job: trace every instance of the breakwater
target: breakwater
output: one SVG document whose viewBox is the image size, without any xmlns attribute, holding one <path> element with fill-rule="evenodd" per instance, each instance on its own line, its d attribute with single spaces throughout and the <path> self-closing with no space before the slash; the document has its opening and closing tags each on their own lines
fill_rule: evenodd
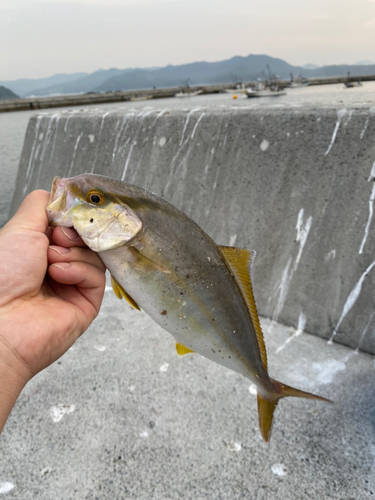
<svg viewBox="0 0 375 500">
<path fill-rule="evenodd" d="M 49 189 L 54 176 L 72 176 L 85 172 L 100 173 L 150 189 L 187 213 L 219 244 L 251 248 L 258 252 L 252 271 L 255 294 L 259 311 L 262 315 L 360 350 L 374 352 L 375 315 L 373 306 L 375 298 L 375 278 L 373 205 L 375 197 L 375 112 L 369 108 L 279 109 L 265 107 L 261 109 L 194 109 L 182 111 L 154 110 L 86 110 L 37 115 L 31 118 L 27 131 L 11 208 L 11 215 L 26 194 L 36 188 Z"/>
<path fill-rule="evenodd" d="M 152 89 L 120 91 L 101 93 L 89 92 L 84 94 L 38 97 L 34 97 L 10 100 L 0 100 L 0 113 L 19 111 L 35 110 L 52 108 L 74 106 L 83 106 L 95 104 L 100 104 L 144 100 L 166 98 L 170 98 L 181 92 L 181 88 L 165 88 L 163 89 Z M 311 78 L 308 82 L 308 86 L 315 86 L 353 82 L 375 81 L 375 75 L 355 75 L 353 76 L 331 77 Z M 182 91 L 188 94 L 193 94 L 199 91 L 201 96 L 225 92 L 228 90 L 236 90 L 241 93 L 241 89 L 237 89 L 231 84 L 214 84 L 216 85 L 194 86 Z M 275 83 L 281 87 L 287 86 L 291 80 L 280 80 Z M 254 87 L 257 82 L 248 82 L 243 84 L 243 88 Z"/>
</svg>

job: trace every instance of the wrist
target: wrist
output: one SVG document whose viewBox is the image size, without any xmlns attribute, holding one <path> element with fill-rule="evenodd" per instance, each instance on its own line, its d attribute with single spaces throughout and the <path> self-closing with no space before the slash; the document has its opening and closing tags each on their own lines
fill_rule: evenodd
<svg viewBox="0 0 375 500">
<path fill-rule="evenodd" d="M 19 395 L 26 384 L 30 380 L 31 376 L 30 372 L 27 369 L 9 348 L 5 346 L 0 335 L 0 434 L 10 413 Z"/>
</svg>

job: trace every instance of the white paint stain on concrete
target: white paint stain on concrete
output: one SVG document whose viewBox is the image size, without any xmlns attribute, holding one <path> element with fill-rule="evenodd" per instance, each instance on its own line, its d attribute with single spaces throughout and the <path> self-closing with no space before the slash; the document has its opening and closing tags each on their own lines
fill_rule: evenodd
<svg viewBox="0 0 375 500">
<path fill-rule="evenodd" d="M 275 352 L 277 354 L 287 346 L 291 341 L 297 337 L 299 337 L 303 333 L 306 323 L 306 316 L 302 311 L 299 316 L 298 325 L 298 327 L 296 331 L 290 336 L 287 339 Z"/>
<path fill-rule="evenodd" d="M 300 247 L 294 266 L 294 270 L 296 270 L 302 254 L 309 232 L 311 228 L 312 222 L 312 216 L 309 216 L 305 224 L 303 221 L 304 213 L 303 207 L 299 212 L 297 220 L 296 228 L 297 232 L 296 241 L 300 243 Z"/>
<path fill-rule="evenodd" d="M 340 125 L 341 122 L 346 113 L 346 108 L 339 110 L 337 114 L 337 119 L 335 127 L 331 141 L 325 154 L 325 156 L 327 156 L 331 150 L 334 144 Z"/>
<path fill-rule="evenodd" d="M 144 438 L 142 439 L 148 438 L 149 434 L 148 431 L 144 431 L 140 433 L 139 436 L 139 437 Z"/>
<path fill-rule="evenodd" d="M 0 494 L 4 494 L 10 492 L 13 488 L 14 490 L 15 485 L 9 482 L 0 482 Z"/>
<path fill-rule="evenodd" d="M 315 377 L 315 382 L 321 385 L 329 384 L 333 382 L 334 378 L 339 371 L 345 370 L 346 366 L 344 362 L 332 359 L 331 359 L 320 362 L 316 362 L 312 364 L 312 368 L 316 374 Z"/>
<path fill-rule="evenodd" d="M 167 141 L 168 140 L 164 137 L 161 137 L 159 141 L 159 145 L 160 147 L 164 147 Z"/>
<path fill-rule="evenodd" d="M 198 119 L 195 125 L 191 135 L 191 139 L 193 139 L 194 136 L 198 126 L 200 122 L 205 114 L 206 113 L 202 113 L 200 117 Z"/>
<path fill-rule="evenodd" d="M 102 345 L 94 345 L 94 348 L 100 352 L 104 352 L 106 349 L 106 347 Z"/>
<path fill-rule="evenodd" d="M 125 163 L 124 169 L 123 172 L 121 179 L 121 181 L 124 181 L 126 174 L 127 170 L 131 157 L 134 146 L 134 143 L 132 143 L 130 147 L 130 148 L 127 159 Z"/>
<path fill-rule="evenodd" d="M 68 177 L 70 177 L 74 164 L 77 151 L 78 146 L 81 138 L 82 136 L 82 132 L 77 138 L 73 153 L 73 155 L 70 167 L 68 173 Z"/>
<path fill-rule="evenodd" d="M 95 138 L 94 134 L 90 134 L 88 135 L 90 143 L 94 143 L 95 139 Z"/>
<path fill-rule="evenodd" d="M 169 365 L 168 363 L 163 363 L 165 364 L 161 365 L 160 370 L 161 372 L 165 372 L 168 371 Z"/>
<path fill-rule="evenodd" d="M 64 415 L 70 414 L 74 412 L 76 407 L 72 404 L 61 404 L 53 406 L 50 410 L 50 415 L 54 423 L 60 422 Z"/>
<path fill-rule="evenodd" d="M 365 124 L 363 130 L 361 132 L 360 136 L 360 140 L 362 140 L 364 136 L 368 126 L 371 114 L 372 115 L 374 115 L 375 113 L 375 107 L 371 107 L 370 110 L 370 116 L 366 118 Z"/>
<path fill-rule="evenodd" d="M 333 249 L 325 256 L 325 261 L 326 263 L 330 261 L 331 260 L 335 259 L 336 255 L 336 251 L 337 250 Z"/>
<path fill-rule="evenodd" d="M 277 288 L 279 293 L 278 301 L 275 309 L 274 318 L 277 318 L 283 307 L 288 291 L 291 279 L 292 279 L 293 271 L 289 274 L 290 269 L 292 261 L 292 257 L 290 257 L 286 266 L 283 271 L 282 275 L 281 280 Z"/>
<path fill-rule="evenodd" d="M 333 332 L 331 337 L 328 342 L 328 344 L 332 344 L 334 338 L 343 320 L 355 303 L 357 299 L 361 292 L 363 282 L 366 277 L 375 265 L 375 260 L 366 270 L 362 275 L 350 293 L 346 301 L 340 318 Z"/>
<path fill-rule="evenodd" d="M 287 473 L 285 466 L 281 463 L 276 463 L 271 466 L 271 471 L 276 475 L 281 477 L 286 475 Z"/>
<path fill-rule="evenodd" d="M 269 148 L 270 144 L 266 139 L 263 139 L 263 140 L 260 145 L 260 149 L 264 152 Z"/>
<path fill-rule="evenodd" d="M 242 447 L 243 446 L 239 443 L 234 441 L 229 441 L 227 444 L 228 451 L 229 450 L 233 452 L 237 452 L 241 451 Z"/>
<path fill-rule="evenodd" d="M 195 112 L 200 110 L 198 109 L 193 109 L 188 113 L 187 117 L 183 130 L 180 142 L 180 147 L 183 143 L 184 139 L 184 137 L 190 118 L 190 116 Z"/>
<path fill-rule="evenodd" d="M 368 220 L 366 225 L 363 239 L 359 250 L 359 254 L 362 254 L 368 235 L 371 222 L 373 215 L 373 206 L 375 198 L 375 161 L 372 166 L 371 172 L 367 182 L 373 182 L 372 189 L 369 200 L 369 213 Z"/>
</svg>

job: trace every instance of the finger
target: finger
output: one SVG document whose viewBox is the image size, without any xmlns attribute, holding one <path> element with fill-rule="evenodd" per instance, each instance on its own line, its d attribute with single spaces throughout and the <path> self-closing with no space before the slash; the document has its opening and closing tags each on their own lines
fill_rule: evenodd
<svg viewBox="0 0 375 500">
<path fill-rule="evenodd" d="M 27 195 L 21 204 L 16 213 L 4 227 L 5 230 L 12 228 L 13 230 L 15 226 L 17 226 L 22 229 L 26 229 L 44 233 L 46 232 L 48 225 L 48 221 L 46 209 L 49 199 L 50 194 L 46 191 L 40 190 L 36 190 Z"/>
<path fill-rule="evenodd" d="M 48 263 L 51 264 L 65 262 L 71 263 L 72 262 L 81 262 L 93 265 L 98 268 L 104 273 L 106 269 L 103 263 L 97 254 L 87 248 L 74 247 L 68 248 L 55 245 L 50 245 L 48 249 Z"/>
<path fill-rule="evenodd" d="M 57 227 L 53 231 L 51 239 L 51 243 L 55 245 L 62 246 L 68 248 L 73 247 L 87 247 L 76 231 L 72 228 L 62 227 Z"/>
<path fill-rule="evenodd" d="M 58 284 L 64 285 L 52 287 L 56 294 L 58 291 L 65 299 L 81 308 L 83 310 L 87 311 L 87 302 L 94 307 L 97 312 L 99 310 L 102 298 L 104 294 L 105 282 L 105 274 L 95 266 L 82 262 L 62 262 L 49 265 L 48 272 L 51 278 Z M 65 285 L 75 285 L 73 287 Z"/>
</svg>

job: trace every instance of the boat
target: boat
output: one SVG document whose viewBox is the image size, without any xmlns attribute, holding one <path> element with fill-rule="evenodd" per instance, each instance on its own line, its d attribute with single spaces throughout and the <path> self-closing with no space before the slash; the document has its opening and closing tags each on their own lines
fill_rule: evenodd
<svg viewBox="0 0 375 500">
<path fill-rule="evenodd" d="M 345 89 L 346 88 L 352 88 L 362 86 L 362 83 L 359 81 L 355 81 L 357 82 L 344 82 Z"/>
<path fill-rule="evenodd" d="M 203 93 L 203 90 L 198 90 L 196 91 L 191 91 L 193 92 L 188 91 L 182 92 L 184 91 L 181 91 L 174 95 L 174 97 L 192 97 L 200 94 Z"/>
<path fill-rule="evenodd" d="M 277 86 L 266 86 L 262 83 L 258 83 L 255 88 L 250 88 L 246 89 L 246 96 L 249 98 L 273 97 L 277 97 L 279 96 L 286 95 L 286 92 L 284 90 L 280 90 Z"/>
</svg>

